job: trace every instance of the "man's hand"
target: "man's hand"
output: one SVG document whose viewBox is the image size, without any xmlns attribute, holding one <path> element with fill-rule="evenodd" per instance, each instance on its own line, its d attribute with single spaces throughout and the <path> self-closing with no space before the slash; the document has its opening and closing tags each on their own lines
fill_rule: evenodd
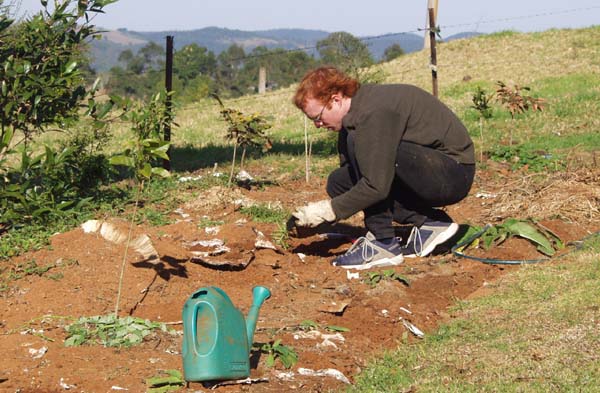
<svg viewBox="0 0 600 393">
<path fill-rule="evenodd" d="M 326 221 L 330 222 L 335 221 L 336 217 L 331 205 L 331 200 L 322 200 L 322 201 L 311 203 L 303 207 L 297 209 L 292 215 L 295 220 L 295 225 L 301 227 L 315 227 Z"/>
</svg>

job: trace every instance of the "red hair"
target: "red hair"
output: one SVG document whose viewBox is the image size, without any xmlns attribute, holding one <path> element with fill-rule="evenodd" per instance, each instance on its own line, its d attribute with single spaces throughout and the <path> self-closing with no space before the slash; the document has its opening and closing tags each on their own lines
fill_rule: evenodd
<svg viewBox="0 0 600 393">
<path fill-rule="evenodd" d="M 308 99 L 315 99 L 323 103 L 327 103 L 331 96 L 337 93 L 341 93 L 347 97 L 353 97 L 360 85 L 356 79 L 350 77 L 334 67 L 330 66 L 323 66 L 308 72 L 303 78 L 299 85 L 293 98 L 293 102 L 299 109 L 303 110 Z"/>
</svg>

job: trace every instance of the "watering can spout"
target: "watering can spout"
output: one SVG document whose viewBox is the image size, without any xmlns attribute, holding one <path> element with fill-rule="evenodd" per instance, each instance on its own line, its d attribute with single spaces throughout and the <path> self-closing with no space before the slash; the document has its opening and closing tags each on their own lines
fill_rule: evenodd
<svg viewBox="0 0 600 393">
<path fill-rule="evenodd" d="M 257 322 L 260 307 L 261 307 L 265 300 L 271 296 L 271 292 L 268 288 L 260 286 L 253 287 L 253 301 L 248 313 L 246 320 L 246 327 L 248 342 L 248 348 L 251 349 L 253 344 L 253 337 Z"/>
</svg>

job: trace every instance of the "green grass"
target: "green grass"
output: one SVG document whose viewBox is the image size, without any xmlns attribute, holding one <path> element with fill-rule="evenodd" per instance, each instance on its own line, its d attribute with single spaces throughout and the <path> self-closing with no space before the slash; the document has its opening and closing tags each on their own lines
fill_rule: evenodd
<svg viewBox="0 0 600 393">
<path fill-rule="evenodd" d="M 203 217 L 198 223 L 198 228 L 205 228 L 210 227 L 219 226 L 224 224 L 224 221 L 220 220 L 214 220 L 207 217 Z"/>
<path fill-rule="evenodd" d="M 82 222 L 92 217 L 91 212 L 87 211 L 76 215 L 68 216 L 64 216 L 57 220 L 42 224 L 33 223 L 16 228 L 12 228 L 0 236 L 0 260 L 7 259 L 21 254 L 24 252 L 32 250 L 38 250 L 49 245 L 49 238 L 54 234 L 71 230 Z"/>
<path fill-rule="evenodd" d="M 600 145 L 600 135 L 596 113 L 600 113 L 600 75 L 585 72 L 547 77 L 528 85 L 532 91 L 523 93 L 542 98 L 546 101 L 543 112 L 528 112 L 516 116 L 512 122 L 509 112 L 501 107 L 494 98 L 490 103 L 493 109 L 491 118 L 483 122 L 484 150 L 492 152 L 505 143 L 508 134 L 513 130 L 515 139 L 520 143 L 515 149 L 531 152 L 535 152 L 561 160 L 568 154 L 596 150 Z M 445 92 L 451 100 L 462 100 L 466 103 L 458 112 L 468 129 L 476 144 L 477 150 L 481 149 L 479 114 L 472 106 L 470 100 L 479 85 L 489 94 L 494 94 L 496 85 L 488 81 L 470 81 L 452 86 Z M 540 165 L 534 165 L 534 170 L 539 170 Z M 556 171 L 557 166 L 552 164 Z"/>
<path fill-rule="evenodd" d="M 268 204 L 258 204 L 246 207 L 242 207 L 240 210 L 241 213 L 249 217 L 253 221 L 257 222 L 270 223 L 278 223 L 285 222 L 289 216 L 289 212 L 279 206 L 272 206 Z"/>
<path fill-rule="evenodd" d="M 600 312 L 597 302 L 600 297 L 600 234 L 588 239 L 582 250 L 552 263 L 527 266 L 508 276 L 500 282 L 492 295 L 469 301 L 463 301 L 453 311 L 453 320 L 419 342 L 400 345 L 398 349 L 379 356 L 358 377 L 356 385 L 350 392 L 379 392 L 404 391 L 412 388 L 420 392 L 497 392 L 600 391 L 600 370 L 597 366 L 600 349 L 600 333 L 597 328 Z"/>
</svg>

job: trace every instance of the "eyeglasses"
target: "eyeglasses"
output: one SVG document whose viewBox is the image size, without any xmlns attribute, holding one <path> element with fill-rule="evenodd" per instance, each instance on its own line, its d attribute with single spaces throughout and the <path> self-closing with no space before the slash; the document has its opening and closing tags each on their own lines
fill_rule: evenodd
<svg viewBox="0 0 600 393">
<path fill-rule="evenodd" d="M 329 102 L 325 103 L 318 115 L 314 117 L 307 116 L 309 119 L 315 123 L 320 123 L 322 122 L 321 118 L 323 113 L 325 109 L 328 104 L 328 103 Z"/>
</svg>

